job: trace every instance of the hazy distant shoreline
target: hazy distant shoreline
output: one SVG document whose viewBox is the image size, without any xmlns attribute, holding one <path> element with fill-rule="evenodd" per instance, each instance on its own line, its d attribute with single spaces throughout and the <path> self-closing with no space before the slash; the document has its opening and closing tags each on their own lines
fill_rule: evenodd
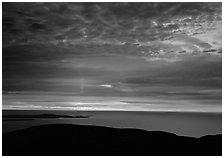
<svg viewBox="0 0 224 158">
<path fill-rule="evenodd" d="M 50 109 L 39 110 L 21 109 L 4 109 L 1 111 L 6 112 L 14 112 L 18 111 L 20 112 L 24 111 L 23 112 L 27 111 L 38 112 L 38 113 L 41 112 L 45 113 L 46 111 L 59 112 L 123 112 L 121 113 L 125 112 L 129 112 L 127 113 L 133 112 L 150 113 L 172 113 L 179 114 L 177 113 L 184 114 L 200 114 L 217 115 L 222 115 L 222 112 L 209 112 L 205 111 L 207 112 L 190 111 L 142 111 L 138 110 L 134 111 L 133 109 L 133 111 L 127 110 L 62 110 L 58 109 L 60 110 L 52 109 L 54 110 Z"/>
</svg>

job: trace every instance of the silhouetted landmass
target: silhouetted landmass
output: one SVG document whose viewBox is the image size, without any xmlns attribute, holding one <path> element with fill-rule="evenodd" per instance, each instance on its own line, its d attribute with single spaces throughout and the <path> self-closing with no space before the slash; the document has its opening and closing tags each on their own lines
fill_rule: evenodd
<svg viewBox="0 0 224 158">
<path fill-rule="evenodd" d="M 20 119 L 16 118 L 11 118 L 7 119 L 3 119 L 3 121 L 29 121 L 34 120 L 36 119 L 28 118 L 18 118 Z"/>
<path fill-rule="evenodd" d="M 137 129 L 124 129 L 94 126 L 63 124 L 53 124 L 51 125 L 44 125 L 32 127 L 25 129 L 7 133 L 3 135 L 2 143 L 3 147 L 3 156 L 26 156 L 24 155 L 32 156 L 70 156 L 74 155 L 79 156 L 97 156 L 101 155 L 106 156 L 136 156 L 141 155 L 168 156 L 177 155 L 181 156 L 190 155 L 190 156 L 197 155 L 207 155 L 216 156 L 221 155 L 222 149 L 222 135 L 211 135 L 198 138 L 179 136 L 170 133 L 158 131 L 148 131 Z"/>
<path fill-rule="evenodd" d="M 77 116 L 66 115 L 62 115 L 48 114 L 40 114 L 38 115 L 3 115 L 3 119 L 6 118 L 14 119 L 18 119 L 22 118 L 20 119 L 29 118 L 33 119 L 42 118 L 46 119 L 49 118 L 89 118 L 89 116 L 85 116 L 81 115 Z"/>
</svg>

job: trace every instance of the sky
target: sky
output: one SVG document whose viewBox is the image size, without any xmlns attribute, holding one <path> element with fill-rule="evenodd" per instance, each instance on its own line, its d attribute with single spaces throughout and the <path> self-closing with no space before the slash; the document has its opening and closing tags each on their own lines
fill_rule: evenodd
<svg viewBox="0 0 224 158">
<path fill-rule="evenodd" d="M 3 62 L 2 69 L 3 109 L 34 109 L 105 110 L 170 111 L 213 112 L 221 112 L 222 92 L 222 19 L 221 15 L 222 9 L 222 4 L 217 2 L 209 3 L 178 3 L 166 2 L 158 3 L 154 2 L 130 3 L 124 2 L 102 3 L 73 3 L 39 2 L 35 3 L 9 2 L 3 2 L 2 21 L 3 36 L 2 45 L 2 56 Z"/>
</svg>

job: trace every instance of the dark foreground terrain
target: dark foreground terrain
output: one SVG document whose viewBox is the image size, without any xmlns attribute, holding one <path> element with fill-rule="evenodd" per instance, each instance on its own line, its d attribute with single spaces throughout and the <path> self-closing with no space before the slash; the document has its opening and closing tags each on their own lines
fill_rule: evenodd
<svg viewBox="0 0 224 158">
<path fill-rule="evenodd" d="M 141 155 L 168 156 L 176 155 L 183 156 L 194 156 L 198 155 L 217 156 L 222 154 L 222 135 L 211 135 L 198 138 L 179 136 L 170 133 L 158 131 L 148 131 L 137 129 L 123 129 L 94 126 L 75 125 L 67 124 L 53 124 L 51 125 L 42 125 L 3 134 L 3 143 L 2 141 L 3 156 L 22 156 L 26 155 L 33 156 L 62 156 L 66 155 L 70 156 L 74 155 L 79 156 L 96 156 L 100 155 L 109 156 L 133 156 Z"/>
</svg>

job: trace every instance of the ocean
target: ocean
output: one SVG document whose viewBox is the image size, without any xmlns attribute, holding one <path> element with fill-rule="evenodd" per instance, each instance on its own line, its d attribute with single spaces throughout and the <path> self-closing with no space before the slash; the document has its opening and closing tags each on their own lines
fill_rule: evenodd
<svg viewBox="0 0 224 158">
<path fill-rule="evenodd" d="M 7 132 L 21 129 L 33 126 L 41 125 L 46 124 L 70 124 L 93 125 L 110 127 L 121 128 L 133 128 L 142 129 L 150 131 L 163 131 L 173 133 L 178 135 L 185 136 L 200 137 L 205 135 L 222 134 L 222 113 L 192 112 L 156 112 L 134 111 L 76 111 L 72 110 L 68 111 L 54 110 L 3 110 L 4 117 L 2 123 L 2 127 L 3 133 Z M 26 120 L 22 119 L 12 120 L 5 118 L 6 115 L 38 115 L 40 114 L 53 114 L 58 115 L 81 116 L 89 116 L 86 118 L 37 118 L 30 120 Z"/>
</svg>

